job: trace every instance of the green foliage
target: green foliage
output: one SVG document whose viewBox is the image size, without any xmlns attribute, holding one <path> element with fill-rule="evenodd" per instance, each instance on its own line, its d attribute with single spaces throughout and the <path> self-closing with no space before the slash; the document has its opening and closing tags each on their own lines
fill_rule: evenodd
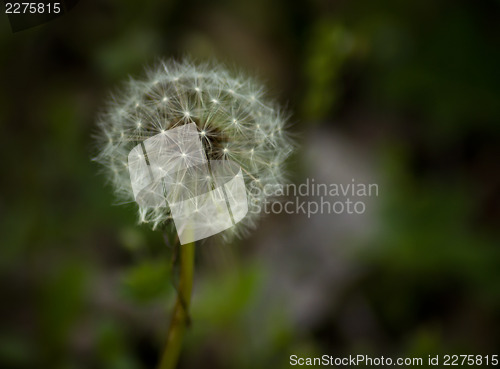
<svg viewBox="0 0 500 369">
<path fill-rule="evenodd" d="M 304 73 L 306 77 L 307 84 L 302 103 L 302 114 L 309 119 L 323 119 L 334 111 L 338 101 L 338 95 L 340 94 L 338 81 L 344 66 L 348 59 L 354 53 L 356 40 L 352 34 L 344 27 L 339 23 L 328 19 L 326 20 L 318 21 L 310 31 L 308 47 L 306 60 L 304 62 Z"/>
<path fill-rule="evenodd" d="M 120 325 L 110 319 L 109 321 L 104 321 L 99 325 L 97 333 L 97 356 L 102 367 L 112 369 L 136 369 L 141 368 L 137 361 L 131 353 L 130 348 L 125 338 L 126 337 L 125 333 Z"/>
<path fill-rule="evenodd" d="M 192 314 L 195 319 L 206 322 L 215 327 L 229 323 L 245 312 L 249 307 L 256 294 L 263 277 L 261 268 L 251 265 L 237 270 L 229 270 L 224 273 L 208 276 L 196 286 L 198 291 L 193 307 Z"/>
<path fill-rule="evenodd" d="M 137 303 L 149 303 L 169 296 L 173 286 L 168 282 L 171 278 L 171 271 L 166 261 L 145 261 L 133 266 L 128 270 L 123 278 L 122 285 L 122 292 L 127 298 Z"/>
</svg>

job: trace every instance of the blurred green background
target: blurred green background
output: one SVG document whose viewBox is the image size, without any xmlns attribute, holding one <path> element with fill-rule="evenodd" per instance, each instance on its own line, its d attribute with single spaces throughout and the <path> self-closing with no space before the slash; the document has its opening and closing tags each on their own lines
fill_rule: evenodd
<svg viewBox="0 0 500 369">
<path fill-rule="evenodd" d="M 500 346 L 500 177 L 499 173 L 500 73 L 500 2 L 495 0 L 351 1 L 230 0 L 222 1 L 81 1 L 69 14 L 40 26 L 13 34 L 5 14 L 0 17 L 0 123 L 2 168 L 0 178 L 0 368 L 78 369 L 83 368 L 129 369 L 154 368 L 162 348 L 174 298 L 175 271 L 170 268 L 171 250 L 164 245 L 162 234 L 137 225 L 135 204 L 118 205 L 92 157 L 95 119 L 110 91 L 129 75 L 140 76 L 144 66 L 163 58 L 190 56 L 196 60 L 215 59 L 258 76 L 268 84 L 270 92 L 292 112 L 292 130 L 301 148 L 290 162 L 291 177 L 298 184 L 308 176 L 339 183 L 352 181 L 380 184 L 379 197 L 370 200 L 366 215 L 266 216 L 253 236 L 227 245 L 213 242 L 198 246 L 192 320 L 179 368 L 287 368 L 290 354 L 345 356 L 351 354 L 422 357 L 432 354 L 497 354 Z"/>
</svg>

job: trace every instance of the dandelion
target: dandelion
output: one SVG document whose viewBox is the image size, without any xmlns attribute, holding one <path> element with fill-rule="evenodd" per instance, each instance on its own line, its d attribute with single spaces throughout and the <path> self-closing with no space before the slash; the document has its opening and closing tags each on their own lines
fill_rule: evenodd
<svg viewBox="0 0 500 369">
<path fill-rule="evenodd" d="M 266 100 L 262 88 L 253 80 L 240 76 L 233 76 L 222 67 L 205 64 L 198 65 L 185 61 L 180 63 L 164 62 L 149 70 L 144 80 L 130 79 L 123 90 L 116 94 L 99 120 L 98 146 L 99 150 L 96 160 L 103 165 L 120 201 L 129 203 L 135 199 L 128 168 L 129 154 L 133 148 L 150 138 L 186 124 L 195 123 L 207 160 L 229 160 L 238 164 L 242 171 L 250 211 L 243 220 L 225 231 L 223 235 L 228 239 L 235 235 L 243 235 L 255 226 L 261 206 L 266 199 L 265 191 L 254 191 L 267 185 L 281 184 L 284 180 L 283 163 L 293 149 L 285 127 L 286 120 L 281 110 L 272 102 Z M 171 224 L 172 216 L 170 208 L 164 202 L 155 206 L 138 204 L 139 221 L 152 224 L 153 229 Z"/>
<path fill-rule="evenodd" d="M 124 202 L 137 201 L 139 221 L 152 224 L 153 229 L 161 228 L 171 231 L 177 219 L 174 214 L 179 201 L 194 194 L 201 186 L 207 191 L 218 183 L 210 170 L 199 170 L 198 166 L 206 162 L 216 162 L 223 165 L 212 165 L 213 171 L 222 168 L 222 174 L 236 167 L 243 182 L 249 212 L 242 213 L 237 224 L 224 230 L 223 235 L 226 239 L 247 233 L 254 226 L 268 194 L 263 189 L 268 185 L 274 186 L 284 182 L 284 163 L 292 150 L 292 144 L 285 128 L 286 118 L 276 104 L 266 99 L 262 87 L 253 80 L 240 75 L 232 75 L 221 66 L 208 64 L 196 65 L 188 61 L 178 62 L 163 62 L 148 71 L 144 80 L 130 79 L 123 90 L 116 94 L 99 120 L 97 137 L 99 152 L 95 160 L 102 164 L 120 200 Z M 166 347 L 162 356 L 159 369 L 175 368 L 180 353 L 184 332 L 189 321 L 188 312 L 193 282 L 195 249 L 194 242 L 181 245 L 179 260 L 179 275 L 178 294 L 167 337 Z M 192 197 L 188 205 L 193 217 L 200 217 L 208 228 L 217 227 L 217 217 L 207 217 L 202 214 L 204 203 L 197 197 Z M 163 141 L 176 134 L 189 135 L 190 139 L 174 143 L 175 155 L 170 152 L 161 152 L 164 146 L 155 144 Z M 151 147 L 167 164 L 156 164 L 147 154 Z M 147 163 L 147 170 L 132 171 L 142 163 Z M 191 145 L 193 133 L 202 144 Z M 175 176 L 166 167 L 179 169 L 179 165 L 186 169 L 174 171 Z M 235 202 L 225 194 L 227 203 Z M 233 210 L 232 217 L 239 216 Z M 161 182 L 151 179 L 162 178 Z"/>
</svg>

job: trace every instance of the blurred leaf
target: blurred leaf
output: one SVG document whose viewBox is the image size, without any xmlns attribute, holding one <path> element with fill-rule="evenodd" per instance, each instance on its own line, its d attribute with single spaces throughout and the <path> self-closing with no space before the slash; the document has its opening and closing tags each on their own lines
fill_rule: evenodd
<svg viewBox="0 0 500 369">
<path fill-rule="evenodd" d="M 249 305 L 252 299 L 255 295 L 262 279 L 261 269 L 255 265 L 250 265 L 245 267 L 241 267 L 237 270 L 230 270 L 207 278 L 201 282 L 194 297 L 192 311 L 193 319 L 207 321 L 211 324 L 223 324 L 230 321 L 243 312 Z"/>
<path fill-rule="evenodd" d="M 307 85 L 304 95 L 304 100 L 302 106 L 303 116 L 310 120 L 323 118 L 330 113 L 337 103 L 339 93 L 338 88 L 338 80 L 340 76 L 341 70 L 348 57 L 353 53 L 355 39 L 352 34 L 345 29 L 341 24 L 332 20 L 324 20 L 315 24 L 309 37 L 308 49 L 306 53 L 305 68 L 306 81 Z"/>
<path fill-rule="evenodd" d="M 172 290 L 170 268 L 166 261 L 145 261 L 131 268 L 126 274 L 123 279 L 122 288 L 124 295 L 133 301 L 139 303 L 148 303 L 167 296 Z"/>
</svg>

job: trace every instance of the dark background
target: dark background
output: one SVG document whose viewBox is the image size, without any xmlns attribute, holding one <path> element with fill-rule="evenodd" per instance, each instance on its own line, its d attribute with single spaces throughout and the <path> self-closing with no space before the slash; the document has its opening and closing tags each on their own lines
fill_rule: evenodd
<svg viewBox="0 0 500 369">
<path fill-rule="evenodd" d="M 391 357 L 425 357 L 429 354 L 497 354 L 500 346 L 499 138 L 500 106 L 500 1 L 453 0 L 404 2 L 395 0 L 317 1 L 260 0 L 246 1 L 81 1 L 67 15 L 25 31 L 12 34 L 6 14 L 0 16 L 0 165 L 0 368 L 76 368 L 137 369 L 155 367 L 162 347 L 175 294 L 172 284 L 171 251 L 164 245 L 162 235 L 136 223 L 136 205 L 118 205 L 97 164 L 91 162 L 96 116 L 111 90 L 130 75 L 140 76 L 144 66 L 163 58 L 215 59 L 265 80 L 271 94 L 292 111 L 292 130 L 300 147 L 288 166 L 294 182 L 301 183 L 307 177 L 327 183 L 379 183 L 379 197 L 368 199 L 366 215 L 268 215 L 251 237 L 230 244 L 210 243 L 199 245 L 191 324 L 180 363 L 181 368 L 287 368 L 291 353 L 304 356 L 364 354 Z"/>
</svg>

